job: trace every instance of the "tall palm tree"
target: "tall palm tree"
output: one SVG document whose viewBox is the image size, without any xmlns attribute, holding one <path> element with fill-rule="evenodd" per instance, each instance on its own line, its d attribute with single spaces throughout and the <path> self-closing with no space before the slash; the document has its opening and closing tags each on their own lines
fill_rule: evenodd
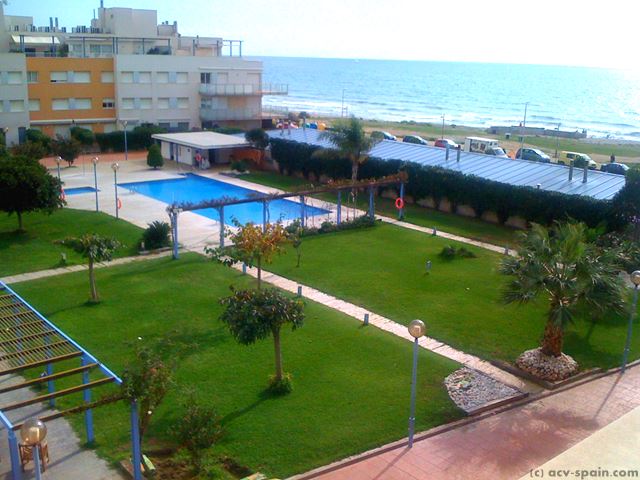
<svg viewBox="0 0 640 480">
<path fill-rule="evenodd" d="M 618 275 L 619 271 L 617 253 L 613 250 L 603 251 L 587 240 L 587 229 L 584 224 L 574 223 L 557 223 L 550 229 L 534 224 L 530 231 L 521 233 L 521 246 L 518 251 L 518 257 L 505 257 L 501 265 L 501 273 L 512 276 L 504 292 L 503 298 L 506 303 L 518 302 L 525 303 L 541 295 L 545 295 L 549 303 L 547 314 L 547 321 L 541 343 L 541 352 L 548 356 L 559 357 L 562 353 L 565 327 L 572 322 L 578 308 L 585 307 L 596 318 L 609 311 L 623 312 L 625 308 L 624 297 L 624 284 Z"/>
<path fill-rule="evenodd" d="M 339 121 L 334 124 L 333 130 L 324 132 L 320 135 L 320 139 L 328 140 L 334 144 L 339 152 L 350 160 L 352 165 L 352 174 L 351 178 L 353 183 L 357 182 L 358 169 L 360 164 L 364 163 L 368 157 L 368 152 L 379 140 L 374 139 L 366 135 L 363 128 L 362 122 L 352 115 L 349 119 Z"/>
</svg>

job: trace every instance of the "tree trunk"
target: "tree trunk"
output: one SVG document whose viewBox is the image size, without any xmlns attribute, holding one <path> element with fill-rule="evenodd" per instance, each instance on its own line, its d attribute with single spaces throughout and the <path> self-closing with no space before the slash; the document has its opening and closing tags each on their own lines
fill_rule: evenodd
<svg viewBox="0 0 640 480">
<path fill-rule="evenodd" d="M 275 381 L 277 382 L 281 381 L 283 376 L 282 365 L 282 360 L 280 338 L 280 328 L 275 328 L 272 330 L 274 342 L 275 360 L 275 371 L 276 369 L 275 377 Z"/>
<path fill-rule="evenodd" d="M 562 354 L 563 340 L 563 331 L 561 327 L 554 325 L 552 321 L 548 321 L 545 327 L 541 348 L 545 355 L 557 357 Z"/>
<path fill-rule="evenodd" d="M 93 302 L 98 302 L 99 298 L 96 286 L 93 261 L 89 260 L 89 277 L 91 293 L 91 297 Z"/>
<path fill-rule="evenodd" d="M 261 288 L 261 258 L 262 257 L 258 256 L 257 261 L 257 280 L 258 290 L 262 289 Z"/>
<path fill-rule="evenodd" d="M 352 182 L 355 183 L 357 182 L 358 168 L 359 166 L 357 161 L 352 161 Z"/>
<path fill-rule="evenodd" d="M 18 231 L 23 231 L 23 221 L 22 212 L 18 211 L 16 213 L 18 220 L 19 228 L 18 226 Z"/>
</svg>

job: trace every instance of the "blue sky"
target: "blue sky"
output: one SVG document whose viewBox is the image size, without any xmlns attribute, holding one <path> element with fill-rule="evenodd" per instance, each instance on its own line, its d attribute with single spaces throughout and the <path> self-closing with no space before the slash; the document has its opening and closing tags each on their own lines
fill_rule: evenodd
<svg viewBox="0 0 640 480">
<path fill-rule="evenodd" d="M 577 65 L 636 68 L 640 8 L 635 2 L 612 0 L 605 2 L 566 0 L 538 0 L 534 2 L 515 2 L 507 0 L 453 0 L 436 2 L 412 0 L 322 0 L 318 1 L 208 0 L 105 0 L 105 6 L 158 9 L 158 20 L 177 20 L 181 33 L 245 40 L 244 55 L 256 55 L 465 61 Z M 65 0 L 10 0 L 4 12 L 16 15 L 33 15 L 38 25 L 48 25 L 48 18 L 57 16 L 62 26 L 88 25 L 94 8 L 99 7 L 99 1 Z"/>
</svg>

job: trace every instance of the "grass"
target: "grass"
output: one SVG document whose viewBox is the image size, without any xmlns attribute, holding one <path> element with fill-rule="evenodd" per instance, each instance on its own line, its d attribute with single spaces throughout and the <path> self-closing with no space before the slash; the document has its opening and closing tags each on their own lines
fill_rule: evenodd
<svg viewBox="0 0 640 480">
<path fill-rule="evenodd" d="M 443 239 L 386 224 L 370 229 L 350 231 L 305 238 L 302 245 L 301 267 L 296 268 L 295 254 L 291 251 L 275 260 L 267 269 L 366 308 L 406 325 L 414 318 L 425 320 L 429 335 L 462 350 L 485 358 L 513 361 L 522 351 L 537 347 L 545 324 L 546 307 L 543 298 L 529 305 L 504 305 L 501 301 L 501 290 L 507 279 L 497 272 L 500 255 L 481 249 L 467 246 L 478 258 L 445 261 L 438 254 L 446 244 L 461 245 Z M 566 331 L 565 352 L 571 355 L 584 367 L 612 367 L 620 361 L 626 333 L 626 319 L 610 318 L 595 324 L 581 317 Z M 640 357 L 640 335 L 635 335 L 632 346 L 632 358 Z M 430 274 L 425 274 L 425 262 L 430 259 L 433 265 Z"/>
<path fill-rule="evenodd" d="M 516 230 L 511 228 L 493 224 L 476 219 L 443 212 L 411 204 L 407 204 L 405 208 L 405 221 L 414 224 L 430 228 L 435 228 L 450 233 L 498 245 L 516 245 Z M 275 172 L 259 171 L 254 171 L 240 177 L 241 179 L 279 189 L 290 191 L 305 185 L 309 185 L 308 181 L 300 178 L 281 175 Z M 393 200 L 385 198 L 376 198 L 376 213 L 394 218 L 397 218 L 397 210 Z M 358 201 L 359 209 L 368 210 L 368 201 L 365 195 L 360 195 Z M 332 194 L 321 194 L 315 197 L 335 204 L 337 198 Z"/>
<path fill-rule="evenodd" d="M 68 248 L 53 242 L 72 236 L 79 236 L 85 233 L 96 233 L 117 238 L 125 246 L 116 252 L 115 258 L 138 254 L 137 246 L 142 234 L 142 229 L 131 224 L 99 212 L 90 212 L 65 208 L 48 215 L 38 212 L 24 214 L 24 231 L 18 233 L 16 216 L 0 215 L 0 276 L 4 276 L 52 268 L 61 266 L 61 253 L 67 254 L 67 265 L 86 263 L 79 254 Z"/>
<path fill-rule="evenodd" d="M 170 426 L 181 416 L 180 401 L 186 389 L 194 389 L 199 399 L 214 406 L 221 415 L 226 435 L 210 454 L 212 458 L 227 456 L 242 465 L 283 478 L 406 436 L 412 348 L 410 343 L 314 303 L 307 302 L 305 326 L 293 332 L 283 330 L 283 353 L 285 370 L 293 373 L 294 391 L 284 398 L 270 398 L 263 392 L 273 369 L 273 345 L 270 338 L 247 347 L 238 345 L 218 319 L 221 309 L 216 300 L 229 294 L 228 285 L 245 286 L 256 281 L 194 254 L 186 254 L 178 261 L 159 259 L 98 270 L 97 279 L 103 302 L 95 306 L 86 305 L 86 274 L 67 274 L 55 278 L 56 289 L 50 288 L 54 280 L 46 279 L 16 285 L 18 292 L 49 318 L 116 372 L 122 371 L 132 355 L 129 342 L 173 332 L 172 339 L 195 345 L 179 361 L 176 377 L 178 384 L 158 411 L 149 434 L 155 443 L 171 442 Z M 450 402 L 442 383 L 443 378 L 457 368 L 456 364 L 429 352 L 421 351 L 419 375 L 417 427 L 422 430 L 460 417 L 462 413 Z M 127 409 L 120 403 L 99 408 L 94 411 L 98 452 L 111 460 L 127 457 Z M 82 436 L 82 415 L 72 417 L 72 422 Z M 59 381 L 56 388 L 64 388 L 65 382 Z"/>
</svg>

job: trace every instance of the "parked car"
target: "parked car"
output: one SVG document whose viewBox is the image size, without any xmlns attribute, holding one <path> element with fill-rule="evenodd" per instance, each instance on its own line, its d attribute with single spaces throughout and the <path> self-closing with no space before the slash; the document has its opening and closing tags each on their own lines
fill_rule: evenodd
<svg viewBox="0 0 640 480">
<path fill-rule="evenodd" d="M 529 148 L 521 148 L 516 153 L 516 159 L 521 159 L 539 162 L 544 163 L 551 163 L 551 158 L 546 154 L 539 149 Z"/>
<path fill-rule="evenodd" d="M 487 147 L 484 153 L 488 155 L 492 155 L 498 157 L 509 158 L 505 151 L 500 147 Z"/>
<path fill-rule="evenodd" d="M 601 170 L 605 172 L 615 174 L 622 175 L 626 175 L 626 172 L 630 169 L 627 165 L 619 163 L 609 163 L 601 165 Z"/>
<path fill-rule="evenodd" d="M 403 137 L 403 142 L 424 145 L 428 145 L 428 143 L 426 140 L 419 136 L 413 135 L 407 135 Z"/>
<path fill-rule="evenodd" d="M 579 152 L 562 151 L 559 156 L 558 163 L 564 165 L 569 165 L 573 162 L 574 167 L 579 168 L 584 168 L 588 163 L 589 169 L 598 169 L 598 164 L 587 155 Z"/>
<path fill-rule="evenodd" d="M 458 144 L 453 141 L 449 139 L 437 139 L 439 140 L 435 140 L 434 145 L 435 147 L 446 148 L 448 144 L 450 149 L 454 149 L 458 148 Z"/>
<path fill-rule="evenodd" d="M 464 151 L 468 152 L 481 153 L 486 153 L 487 148 L 495 147 L 499 147 L 499 143 L 498 140 L 479 137 L 467 137 L 465 140 Z"/>
<path fill-rule="evenodd" d="M 371 137 L 375 139 L 386 140 L 396 141 L 397 137 L 385 131 L 374 131 L 371 133 Z"/>
</svg>

